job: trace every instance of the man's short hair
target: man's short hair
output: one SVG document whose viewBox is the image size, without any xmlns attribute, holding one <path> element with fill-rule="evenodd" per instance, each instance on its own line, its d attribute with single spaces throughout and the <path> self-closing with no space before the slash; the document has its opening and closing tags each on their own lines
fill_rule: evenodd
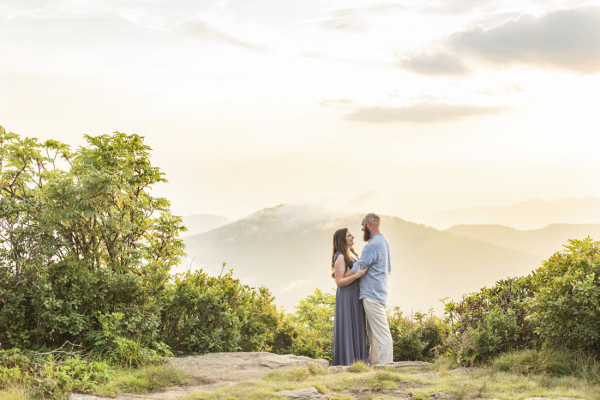
<svg viewBox="0 0 600 400">
<path fill-rule="evenodd" d="M 365 222 L 371 221 L 374 225 L 379 225 L 380 223 L 380 218 L 377 214 L 373 213 L 368 213 L 364 218 Z"/>
</svg>

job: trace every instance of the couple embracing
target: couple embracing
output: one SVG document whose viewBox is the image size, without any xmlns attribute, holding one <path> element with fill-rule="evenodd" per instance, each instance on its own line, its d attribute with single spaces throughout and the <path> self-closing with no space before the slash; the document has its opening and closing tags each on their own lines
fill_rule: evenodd
<svg viewBox="0 0 600 400">
<path fill-rule="evenodd" d="M 337 285 L 334 324 L 333 357 L 333 365 L 349 365 L 357 361 L 365 361 L 372 365 L 392 363 L 393 359 L 393 345 L 386 314 L 386 305 L 389 298 L 390 284 L 389 276 L 391 271 L 390 254 L 390 245 L 380 230 L 380 217 L 372 212 L 362 219 L 363 239 L 367 242 L 360 257 L 353 249 L 354 238 L 347 228 L 336 230 L 333 239 L 333 248 L 332 275 Z M 370 347 L 368 358 L 366 348 L 365 325 Z"/>
</svg>

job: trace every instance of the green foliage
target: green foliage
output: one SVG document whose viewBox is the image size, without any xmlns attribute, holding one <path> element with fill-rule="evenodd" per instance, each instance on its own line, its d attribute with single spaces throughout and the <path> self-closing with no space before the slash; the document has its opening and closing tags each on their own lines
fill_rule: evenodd
<svg viewBox="0 0 600 400">
<path fill-rule="evenodd" d="M 580 349 L 600 356 L 600 252 L 599 248 L 600 242 L 594 242 L 589 237 L 583 240 L 570 240 L 564 252 L 555 254 L 534 274 L 533 278 L 539 287 L 530 300 L 529 304 L 531 311 L 530 319 L 544 344 L 552 347 L 563 346 L 573 349 Z"/>
<path fill-rule="evenodd" d="M 445 312 L 454 333 L 460 335 L 479 327 L 487 316 L 495 310 L 500 310 L 506 314 L 511 314 L 518 328 L 518 337 L 516 346 L 520 348 L 528 348 L 535 344 L 534 328 L 527 318 L 529 312 L 527 306 L 527 300 L 532 297 L 534 292 L 537 288 L 536 283 L 531 275 L 528 276 L 497 281 L 493 287 L 489 288 L 485 287 L 479 291 L 465 296 L 461 302 L 448 302 L 445 306 Z"/>
<path fill-rule="evenodd" d="M 394 354 L 394 361 L 416 360 L 431 361 L 444 346 L 444 339 L 448 331 L 448 326 L 430 310 L 427 314 L 417 312 L 412 319 L 405 316 L 399 308 L 395 308 L 393 313 L 388 317 L 388 321 L 393 342 Z"/>
<path fill-rule="evenodd" d="M 114 370 L 105 362 L 77 356 L 65 356 L 61 352 L 34 353 L 30 351 L 22 351 L 17 348 L 4 351 L 0 351 L 0 389 L 17 386 L 27 387 L 33 397 L 62 399 L 70 392 L 82 392 L 96 388 L 98 384 L 106 382 L 114 377 Z"/>
<path fill-rule="evenodd" d="M 124 315 L 121 313 L 114 313 L 109 315 L 99 315 L 98 319 L 101 325 L 101 330 L 88 333 L 87 337 L 89 342 L 93 343 L 94 351 L 104 359 L 112 364 L 130 368 L 136 366 L 146 365 L 159 362 L 166 356 L 172 356 L 170 349 L 163 343 L 152 343 L 152 348 L 143 345 L 139 340 L 135 340 L 124 337 L 128 334 L 124 329 L 122 323 Z"/>
<path fill-rule="evenodd" d="M 278 328 L 280 315 L 272 302 L 274 298 L 266 288 L 260 288 L 258 291 L 240 283 L 238 279 L 234 279 L 231 272 L 221 277 L 212 277 L 200 270 L 175 276 L 173 284 L 167 286 L 167 299 L 162 318 L 161 334 L 167 344 L 174 348 L 201 353 L 231 351 L 261 351 L 270 349 Z"/>
<path fill-rule="evenodd" d="M 479 291 L 465 296 L 461 302 L 448 302 L 445 306 L 446 318 L 450 325 L 450 332 L 445 341 L 448 352 L 462 365 L 470 365 L 487 361 L 492 357 L 509 350 L 534 348 L 537 343 L 537 337 L 534 332 L 534 328 L 528 318 L 529 313 L 528 302 L 538 288 L 537 283 L 531 274 L 525 277 L 513 278 L 498 281 L 492 288 L 485 287 Z"/>
<path fill-rule="evenodd" d="M 296 308 L 296 313 L 288 315 L 289 321 L 283 324 L 282 331 L 293 336 L 291 343 L 290 349 L 293 354 L 303 355 L 315 358 L 323 358 L 331 360 L 333 355 L 333 327 L 335 308 L 335 295 L 322 292 L 320 289 L 315 289 L 314 293 L 301 300 Z"/>
<path fill-rule="evenodd" d="M 169 268 L 178 262 L 183 252 L 183 243 L 177 236 L 183 229 L 180 218 L 170 215 L 168 200 L 150 196 L 151 185 L 165 181 L 162 173 L 150 164 L 149 149 L 140 136 L 117 133 L 111 136 L 86 137 L 88 145 L 72 152 L 68 146 L 52 140 L 43 142 L 9 133 L 0 127 L 0 299 L 3 306 L 0 316 L 0 344 L 4 347 L 35 348 L 45 346 L 57 346 L 65 341 L 84 342 L 86 332 L 102 330 L 98 315 L 117 313 L 123 314 L 122 326 L 127 337 L 145 344 L 156 341 L 157 328 L 160 323 L 160 310 L 156 298 L 160 295 L 169 276 Z"/>
<path fill-rule="evenodd" d="M 491 309 L 484 317 L 481 323 L 475 328 L 469 328 L 467 332 L 460 338 L 464 341 L 458 346 L 459 350 L 456 353 L 457 361 L 462 365 L 472 365 L 476 363 L 489 360 L 491 357 L 516 348 L 518 340 L 518 327 L 512 310 L 504 311 L 499 308 Z"/>
</svg>

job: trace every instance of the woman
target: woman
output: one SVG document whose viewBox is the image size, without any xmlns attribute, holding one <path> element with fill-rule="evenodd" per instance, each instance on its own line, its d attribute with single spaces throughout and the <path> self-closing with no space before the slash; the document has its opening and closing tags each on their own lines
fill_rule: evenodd
<svg viewBox="0 0 600 400">
<path fill-rule="evenodd" d="M 336 231 L 333 237 L 333 248 L 332 275 L 336 282 L 337 286 L 334 323 L 333 354 L 333 365 L 349 365 L 359 360 L 367 361 L 367 355 L 365 335 L 365 318 L 362 304 L 359 300 L 359 278 L 364 275 L 366 271 L 359 268 L 356 274 L 351 271 L 354 261 L 359 258 L 353 248 L 354 238 L 347 227 Z"/>
</svg>

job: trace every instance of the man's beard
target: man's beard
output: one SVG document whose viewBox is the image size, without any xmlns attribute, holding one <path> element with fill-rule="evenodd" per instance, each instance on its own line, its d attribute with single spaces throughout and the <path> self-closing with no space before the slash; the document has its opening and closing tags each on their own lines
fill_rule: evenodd
<svg viewBox="0 0 600 400">
<path fill-rule="evenodd" d="M 369 241 L 371 237 L 371 233 L 368 227 L 365 224 L 364 228 L 363 239 L 366 243 L 367 242 Z"/>
</svg>

